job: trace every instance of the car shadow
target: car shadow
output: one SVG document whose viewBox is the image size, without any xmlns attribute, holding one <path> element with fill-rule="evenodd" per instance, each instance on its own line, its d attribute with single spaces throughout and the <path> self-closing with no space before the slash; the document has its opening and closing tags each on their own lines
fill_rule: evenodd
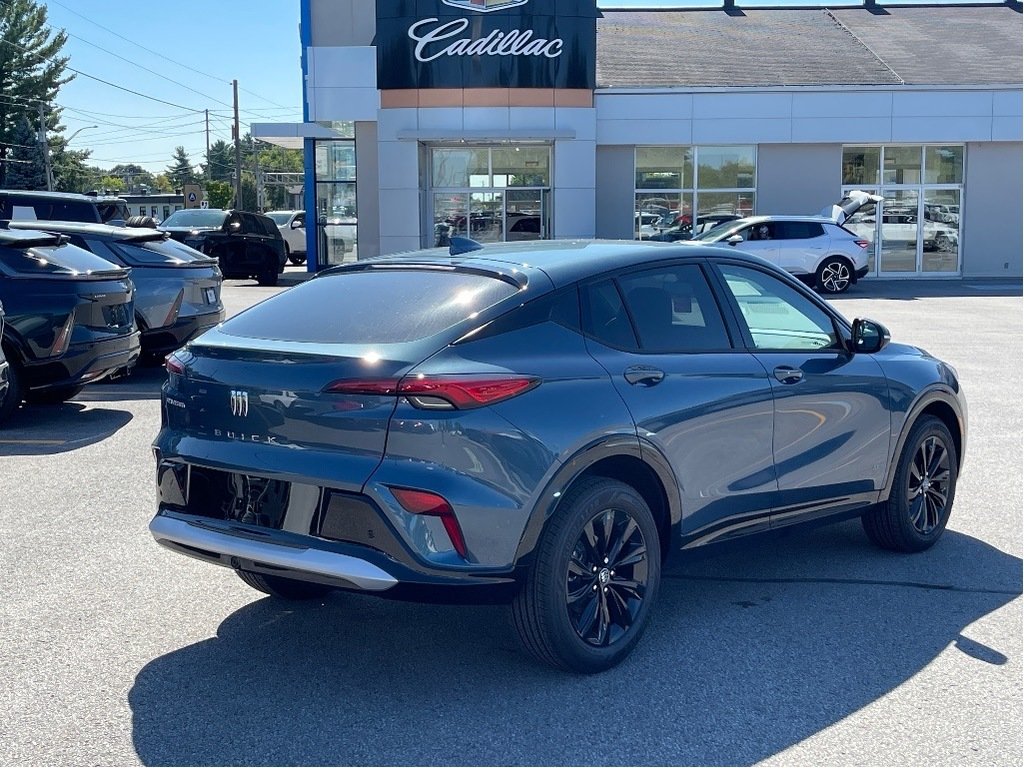
<svg viewBox="0 0 1024 768">
<path fill-rule="evenodd" d="M 342 593 L 309 605 L 258 598 L 222 621 L 216 636 L 157 658 L 140 671 L 129 694 L 135 749 L 144 764 L 548 765 L 747 764 L 762 760 L 832 725 L 907 681 L 951 645 L 983 664 L 1003 665 L 1007 656 L 964 635 L 966 627 L 1020 595 L 1021 560 L 966 535 L 950 531 L 918 567 L 940 574 L 978 565 L 999 588 L 929 587 L 906 580 L 905 557 L 875 553 L 850 523 L 774 540 L 770 546 L 703 558 L 667 574 L 649 632 L 632 656 L 617 668 L 598 676 L 576 676 L 539 666 L 518 649 L 503 607 L 466 607 L 407 604 Z M 758 579 L 779 557 L 801 562 L 820 558 L 824 579 Z M 738 582 L 714 577 L 732 558 L 742 561 Z M 866 557 L 873 566 L 873 580 L 860 579 Z"/>
<path fill-rule="evenodd" d="M 106 440 L 128 424 L 133 419 L 133 414 L 123 410 L 97 407 L 91 408 L 75 402 L 67 402 L 59 405 L 47 406 L 36 406 L 24 405 L 13 414 L 0 431 L 0 456 L 40 456 L 64 453 Z"/>
<path fill-rule="evenodd" d="M 166 370 L 161 365 L 139 365 L 134 368 L 129 376 L 99 382 L 87 385 L 72 401 L 77 402 L 121 402 L 151 400 L 156 400 L 160 398 L 162 384 L 167 380 Z"/>
</svg>

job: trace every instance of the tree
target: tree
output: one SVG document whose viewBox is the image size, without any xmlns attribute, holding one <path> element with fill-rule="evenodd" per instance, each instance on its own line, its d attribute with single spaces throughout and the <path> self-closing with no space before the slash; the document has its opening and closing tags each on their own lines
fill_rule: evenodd
<svg viewBox="0 0 1024 768">
<path fill-rule="evenodd" d="M 59 109 L 52 108 L 60 86 L 71 80 L 74 75 L 64 75 L 68 57 L 59 55 L 68 37 L 63 29 L 55 34 L 47 23 L 47 8 L 35 0 L 4 0 L 0 5 L 3 12 L 0 16 L 0 158 L 9 158 L 14 150 L 25 150 L 24 142 L 15 141 L 14 134 L 22 129 L 22 120 L 28 120 L 32 126 L 39 127 L 39 105 L 44 107 L 48 131 L 60 132 Z M 0 187 L 9 186 L 7 174 L 17 163 L 0 163 Z"/>
<path fill-rule="evenodd" d="M 123 189 L 131 192 L 139 190 L 143 187 L 153 190 L 155 186 L 155 180 L 153 174 L 147 171 L 138 165 L 129 163 L 116 165 L 109 171 L 109 175 L 121 179 L 123 183 Z"/>
<path fill-rule="evenodd" d="M 178 146 L 175 150 L 172 165 L 168 166 L 167 171 L 167 177 L 178 189 L 188 184 L 193 184 L 197 181 L 197 176 L 189 157 L 183 146 Z"/>
<path fill-rule="evenodd" d="M 125 184 L 122 178 L 112 175 L 108 175 L 99 179 L 97 186 L 98 190 L 102 192 L 122 192 L 125 188 Z"/>
<path fill-rule="evenodd" d="M 233 196 L 233 188 L 231 184 L 225 181 L 221 181 L 211 180 L 206 183 L 206 198 L 211 208 L 220 209 L 224 209 L 230 206 Z"/>
<path fill-rule="evenodd" d="M 174 184 L 169 178 L 167 174 L 162 173 L 154 176 L 154 190 L 160 193 L 172 193 L 176 191 Z"/>
<path fill-rule="evenodd" d="M 5 162 L 0 162 L 0 168 L 6 168 L 5 186 L 12 189 L 37 190 L 45 190 L 47 186 L 45 163 L 41 146 L 38 142 L 37 134 L 27 117 L 21 116 L 14 131 L 10 133 L 12 150 Z"/>
<path fill-rule="evenodd" d="M 51 148 L 51 162 L 54 178 L 54 189 L 58 191 L 71 192 L 82 192 L 87 190 L 90 181 L 94 178 L 85 162 L 91 154 L 91 150 L 72 150 L 67 148 L 67 142 L 61 137 L 50 142 Z"/>
<path fill-rule="evenodd" d="M 223 140 L 217 140 L 211 145 L 206 157 L 206 162 L 204 168 L 206 178 L 211 181 L 232 182 L 234 175 L 234 152 L 233 147 Z"/>
</svg>

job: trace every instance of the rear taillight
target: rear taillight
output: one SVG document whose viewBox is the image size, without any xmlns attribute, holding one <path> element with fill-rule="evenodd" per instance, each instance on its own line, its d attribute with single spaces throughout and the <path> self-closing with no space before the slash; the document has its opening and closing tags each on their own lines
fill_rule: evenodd
<svg viewBox="0 0 1024 768">
<path fill-rule="evenodd" d="M 415 407 L 434 410 L 471 409 L 494 404 L 524 393 L 538 386 L 542 381 L 537 377 L 514 375 L 470 375 L 434 376 L 418 375 L 399 380 L 344 380 L 335 382 L 325 387 L 327 392 L 355 395 L 385 396 L 394 395 L 405 396 Z"/>
<path fill-rule="evenodd" d="M 868 248 L 871 244 L 870 241 L 863 239 L 859 239 L 855 241 L 855 244 L 864 249 Z"/>
<path fill-rule="evenodd" d="M 184 376 L 186 370 L 184 365 L 173 352 L 165 358 L 165 368 L 168 373 L 177 375 Z"/>
<path fill-rule="evenodd" d="M 183 300 L 184 289 L 180 289 L 176 298 L 171 307 L 166 317 L 163 325 L 168 326 L 173 324 L 177 320 Z"/>
<path fill-rule="evenodd" d="M 467 550 L 464 537 L 457 519 L 451 506 L 442 496 L 427 491 L 399 488 L 390 488 L 392 493 L 404 509 L 411 514 L 432 516 L 437 517 L 441 520 L 455 550 L 461 557 L 466 558 Z"/>
<path fill-rule="evenodd" d="M 55 357 L 59 356 L 65 353 L 69 346 L 75 319 L 75 311 L 72 310 L 61 329 L 56 336 L 50 351 L 50 356 Z"/>
</svg>

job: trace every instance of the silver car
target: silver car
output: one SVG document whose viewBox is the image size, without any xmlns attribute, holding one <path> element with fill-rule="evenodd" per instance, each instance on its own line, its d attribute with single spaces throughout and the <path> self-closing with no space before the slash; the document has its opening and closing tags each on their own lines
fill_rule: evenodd
<svg viewBox="0 0 1024 768">
<path fill-rule="evenodd" d="M 73 222 L 11 222 L 11 228 L 40 228 L 67 236 L 74 245 L 85 249 L 110 262 L 131 268 L 131 278 L 135 286 L 135 318 L 142 335 L 142 352 L 149 357 L 162 357 L 224 320 L 224 308 L 221 298 L 222 275 L 216 258 L 209 257 L 172 239 L 165 233 L 156 229 L 113 226 Z"/>
</svg>

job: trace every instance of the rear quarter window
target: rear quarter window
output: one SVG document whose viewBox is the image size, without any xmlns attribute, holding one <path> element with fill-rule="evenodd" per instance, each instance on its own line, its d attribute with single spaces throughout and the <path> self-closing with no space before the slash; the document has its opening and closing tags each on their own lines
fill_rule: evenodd
<svg viewBox="0 0 1024 768">
<path fill-rule="evenodd" d="M 223 332 L 237 336 L 313 343 L 368 344 L 390 344 L 417 341 L 442 333 L 517 293 L 517 288 L 497 278 L 457 272 L 409 269 L 373 269 L 365 271 L 334 274 L 315 279 L 276 296 L 228 321 L 222 328 Z"/>
</svg>

